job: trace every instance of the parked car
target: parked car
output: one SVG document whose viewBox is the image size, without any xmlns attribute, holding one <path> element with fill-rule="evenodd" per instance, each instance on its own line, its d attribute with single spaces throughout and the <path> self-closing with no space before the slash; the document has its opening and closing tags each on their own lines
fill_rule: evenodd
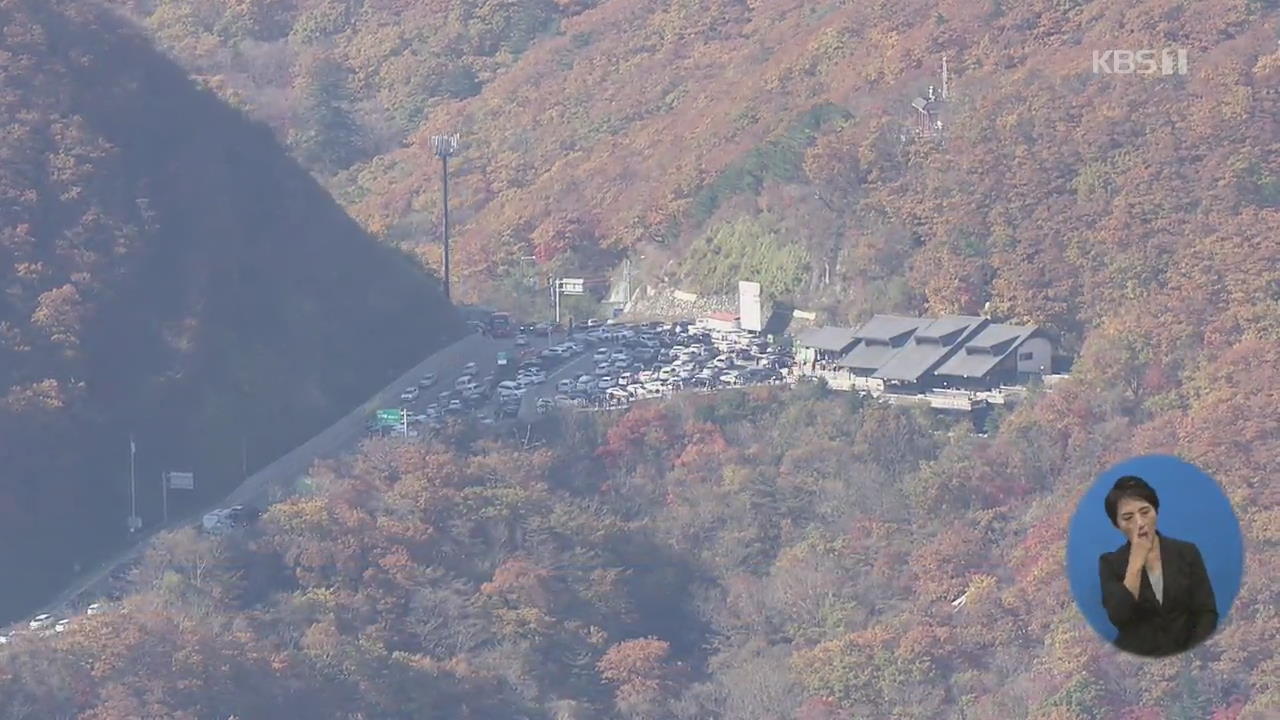
<svg viewBox="0 0 1280 720">
<path fill-rule="evenodd" d="M 400 398 L 402 401 L 409 402 L 415 401 L 419 397 L 420 391 L 416 385 L 408 388 L 401 392 Z"/>
<path fill-rule="evenodd" d="M 52 614 L 44 613 L 33 618 L 28 625 L 29 629 L 33 631 L 40 630 L 50 626 L 54 621 Z"/>
<path fill-rule="evenodd" d="M 478 367 L 476 362 L 469 362 L 464 365 L 463 373 L 469 375 L 474 375 L 477 371 Z"/>
</svg>

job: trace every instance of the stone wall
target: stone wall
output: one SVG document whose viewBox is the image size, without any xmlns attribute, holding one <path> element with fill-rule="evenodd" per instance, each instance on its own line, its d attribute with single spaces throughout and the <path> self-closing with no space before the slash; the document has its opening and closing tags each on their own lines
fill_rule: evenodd
<svg viewBox="0 0 1280 720">
<path fill-rule="evenodd" d="M 673 288 L 661 288 L 645 287 L 628 306 L 621 319 L 630 321 L 692 319 L 705 316 L 714 312 L 731 312 L 736 314 L 738 307 L 737 295 L 719 296 L 695 295 L 679 291 Z M 692 300 L 681 299 L 677 294 L 681 296 L 696 298 Z"/>
</svg>

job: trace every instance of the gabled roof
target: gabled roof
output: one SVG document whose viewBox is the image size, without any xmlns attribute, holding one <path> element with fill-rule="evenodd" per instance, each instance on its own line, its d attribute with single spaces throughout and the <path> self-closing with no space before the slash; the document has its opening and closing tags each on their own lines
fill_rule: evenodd
<svg viewBox="0 0 1280 720">
<path fill-rule="evenodd" d="M 874 370 L 879 368 L 921 327 L 929 323 L 931 319 L 884 314 L 876 314 L 855 331 L 855 336 L 860 342 L 835 364 L 841 367 Z"/>
<path fill-rule="evenodd" d="M 935 100 L 931 100 L 924 97 L 918 97 L 912 102 L 912 106 L 921 112 L 930 112 L 938 108 L 938 104 Z"/>
<path fill-rule="evenodd" d="M 806 330 L 796 337 L 795 344 L 832 352 L 844 352 L 857 341 L 856 329 L 832 326 L 825 326 Z"/>
<path fill-rule="evenodd" d="M 1039 332 L 1038 326 L 1031 325 L 989 324 L 965 344 L 963 351 L 953 355 L 933 371 L 935 374 L 957 377 L 983 377 L 1011 352 L 1015 351 L 1023 342 Z"/>
<path fill-rule="evenodd" d="M 914 333 L 910 341 L 898 348 L 872 376 L 879 379 L 913 382 L 940 365 L 960 349 L 968 338 L 975 335 L 990 322 L 986 318 L 975 316 L 947 315 L 927 323 Z"/>
</svg>

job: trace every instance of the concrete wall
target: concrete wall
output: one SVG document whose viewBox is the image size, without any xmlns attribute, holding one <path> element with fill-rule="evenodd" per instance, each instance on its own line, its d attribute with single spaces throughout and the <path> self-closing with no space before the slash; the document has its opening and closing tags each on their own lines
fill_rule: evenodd
<svg viewBox="0 0 1280 720">
<path fill-rule="evenodd" d="M 1052 369 L 1052 343 L 1046 338 L 1037 336 L 1029 339 L 1022 343 L 1016 350 L 1016 357 L 1020 357 L 1027 353 L 1031 354 L 1030 359 L 1017 359 L 1017 371 L 1025 373 L 1050 373 Z"/>
</svg>

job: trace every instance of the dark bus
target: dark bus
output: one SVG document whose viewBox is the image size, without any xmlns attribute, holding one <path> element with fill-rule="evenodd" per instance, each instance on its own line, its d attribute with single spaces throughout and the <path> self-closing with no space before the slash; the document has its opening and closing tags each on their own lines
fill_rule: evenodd
<svg viewBox="0 0 1280 720">
<path fill-rule="evenodd" d="M 512 337 L 514 334 L 514 330 L 509 313 L 503 312 L 495 312 L 490 315 L 489 322 L 489 330 L 492 337 Z"/>
</svg>

